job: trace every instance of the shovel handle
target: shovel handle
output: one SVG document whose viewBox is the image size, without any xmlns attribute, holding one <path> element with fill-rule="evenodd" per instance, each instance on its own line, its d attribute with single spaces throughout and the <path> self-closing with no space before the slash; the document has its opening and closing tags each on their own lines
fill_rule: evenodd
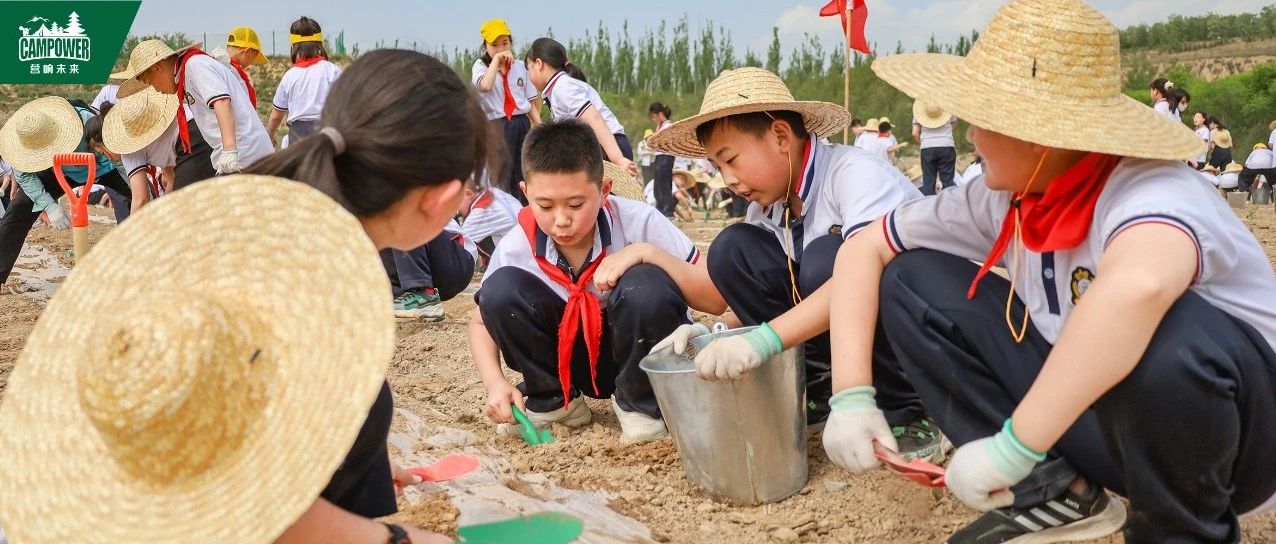
<svg viewBox="0 0 1276 544">
<path fill-rule="evenodd" d="M 96 177 L 96 157 L 93 153 L 80 152 L 76 153 L 64 153 L 55 155 L 53 169 L 56 178 L 71 204 L 70 216 L 73 228 L 84 228 L 88 226 L 88 198 Z M 82 166 L 87 168 L 87 179 L 79 196 L 75 195 L 62 170 L 69 166 Z M 77 248 L 77 258 L 81 255 Z M 87 251 L 87 237 L 85 245 Z"/>
</svg>

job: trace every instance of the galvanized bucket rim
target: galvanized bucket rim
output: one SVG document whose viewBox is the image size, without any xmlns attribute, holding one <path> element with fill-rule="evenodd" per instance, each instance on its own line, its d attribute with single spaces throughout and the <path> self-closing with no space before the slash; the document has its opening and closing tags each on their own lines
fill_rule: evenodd
<svg viewBox="0 0 1276 544">
<path fill-rule="evenodd" d="M 756 328 L 756 326 L 744 326 L 723 331 L 710 333 L 690 338 L 688 352 L 681 355 L 675 354 L 672 346 L 667 346 L 644 357 L 639 363 L 640 369 L 647 373 L 658 374 L 680 374 L 697 372 L 694 363 L 696 348 L 701 346 L 697 341 L 708 337 L 719 338 L 744 334 Z M 665 356 L 669 359 L 687 363 L 687 367 L 668 368 L 652 368 L 648 361 L 661 359 L 657 355 Z"/>
</svg>

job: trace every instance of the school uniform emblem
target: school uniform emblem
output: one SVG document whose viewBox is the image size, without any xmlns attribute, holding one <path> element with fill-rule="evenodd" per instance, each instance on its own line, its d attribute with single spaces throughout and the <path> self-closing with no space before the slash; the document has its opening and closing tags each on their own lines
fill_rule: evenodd
<svg viewBox="0 0 1276 544">
<path fill-rule="evenodd" d="M 520 77 L 521 78 L 517 78 L 516 83 L 517 87 L 523 87 L 524 85 L 524 79 Z"/>
<path fill-rule="evenodd" d="M 1072 295 L 1071 299 L 1074 306 L 1079 299 L 1090 286 L 1094 278 L 1094 273 L 1089 269 L 1082 267 L 1078 267 L 1071 273 L 1071 291 Z"/>
</svg>

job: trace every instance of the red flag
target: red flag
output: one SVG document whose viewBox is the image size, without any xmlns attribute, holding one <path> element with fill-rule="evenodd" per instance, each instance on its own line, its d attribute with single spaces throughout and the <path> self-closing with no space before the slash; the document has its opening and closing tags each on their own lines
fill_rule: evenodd
<svg viewBox="0 0 1276 544">
<path fill-rule="evenodd" d="M 849 37 L 849 47 L 866 55 L 872 54 L 865 36 L 865 27 L 868 14 L 867 7 L 864 0 L 853 0 L 849 13 L 846 0 L 831 0 L 819 12 L 820 17 L 835 16 L 840 16 L 843 32 L 847 34 L 848 17 L 850 26 Z"/>
</svg>

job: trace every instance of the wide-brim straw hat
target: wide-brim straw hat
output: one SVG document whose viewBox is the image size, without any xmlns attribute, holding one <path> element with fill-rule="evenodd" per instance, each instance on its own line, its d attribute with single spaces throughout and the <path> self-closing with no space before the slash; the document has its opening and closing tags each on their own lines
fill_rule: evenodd
<svg viewBox="0 0 1276 544">
<path fill-rule="evenodd" d="M 1223 171 L 1223 173 L 1227 173 L 1240 172 L 1244 170 L 1244 166 L 1242 164 L 1235 162 L 1230 162 Z"/>
<path fill-rule="evenodd" d="M 1015 0 L 999 10 L 966 57 L 937 54 L 900 54 L 877 58 L 871 67 L 880 78 L 912 97 L 937 106 L 975 126 L 1022 140 L 1050 147 L 1152 159 L 1183 160 L 1200 155 L 1205 145 L 1186 126 L 1123 94 L 1118 31 L 1106 17 L 1081 0 Z"/>
<path fill-rule="evenodd" d="M 620 197 L 641 202 L 645 202 L 644 188 L 638 181 L 636 177 L 631 174 L 624 168 L 609 161 L 603 161 L 604 177 L 610 179 L 612 182 L 611 194 Z"/>
<path fill-rule="evenodd" d="M 879 120 L 876 118 L 870 118 L 864 125 L 864 129 L 870 131 L 878 131 L 879 124 Z"/>
<path fill-rule="evenodd" d="M 149 68 L 162 60 L 184 52 L 190 49 L 200 47 L 200 42 L 190 44 L 175 50 L 162 41 L 155 39 L 140 41 L 130 54 L 128 62 L 124 70 L 111 74 L 110 78 L 125 80 L 135 78 Z"/>
<path fill-rule="evenodd" d="M 138 91 L 132 91 L 119 101 L 105 116 L 102 130 L 103 142 L 108 150 L 120 154 L 134 153 L 147 147 L 165 133 L 175 121 L 179 102 L 177 96 L 160 92 L 148 85 L 142 84 L 144 88 Z M 141 82 L 137 80 L 129 80 L 126 85 L 135 86 Z"/>
<path fill-rule="evenodd" d="M 724 178 L 720 172 L 711 176 L 707 182 L 708 187 L 715 189 L 721 189 L 726 188 L 726 183 Z"/>
<path fill-rule="evenodd" d="M 949 122 L 952 116 L 938 106 L 926 103 L 920 100 L 915 100 L 913 106 L 913 114 L 918 124 L 923 127 L 933 129 L 942 127 Z"/>
<path fill-rule="evenodd" d="M 1212 139 L 1213 143 L 1218 147 L 1227 149 L 1232 147 L 1233 143 L 1232 137 L 1229 130 L 1217 130 L 1213 132 Z"/>
<path fill-rule="evenodd" d="M 852 119 L 850 113 L 842 106 L 826 102 L 795 100 L 791 92 L 777 75 L 761 68 L 745 67 L 723 72 L 709 84 L 704 94 L 704 99 L 698 114 L 676 122 L 657 132 L 650 138 L 649 144 L 652 149 L 684 157 L 703 158 L 707 154 L 696 136 L 696 129 L 703 123 L 729 116 L 750 113 L 776 111 L 793 111 L 801 114 L 807 131 L 817 137 L 827 137 L 847 127 Z"/>
<path fill-rule="evenodd" d="M 0 129 L 0 154 L 7 163 L 20 172 L 37 173 L 53 167 L 54 155 L 73 152 L 78 148 L 84 137 L 83 125 L 80 115 L 65 98 L 50 96 L 34 100 L 22 106 Z"/>
<path fill-rule="evenodd" d="M 909 180 L 916 180 L 922 178 L 923 174 L 923 170 L 920 164 L 915 164 L 909 168 L 905 174 Z"/>
<path fill-rule="evenodd" d="M 205 181 L 151 203 L 101 240 L 76 266 L 35 325 L 9 379 L 0 414 L 0 521 L 13 542 L 272 542 L 311 506 L 346 456 L 381 389 L 395 343 L 388 282 L 375 248 L 355 217 L 310 186 L 278 178 L 240 175 Z"/>
</svg>

